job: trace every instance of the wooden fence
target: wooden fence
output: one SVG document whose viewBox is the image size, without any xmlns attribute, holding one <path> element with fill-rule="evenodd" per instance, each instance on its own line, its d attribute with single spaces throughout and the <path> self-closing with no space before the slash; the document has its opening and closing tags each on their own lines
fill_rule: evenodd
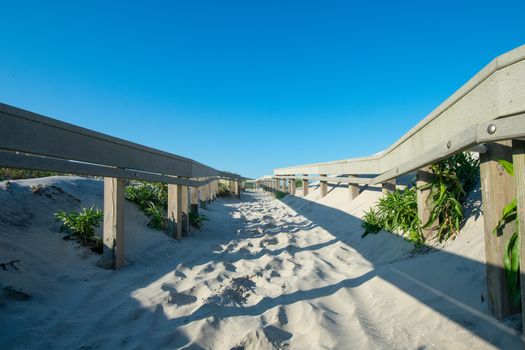
<svg viewBox="0 0 525 350">
<path fill-rule="evenodd" d="M 480 153 L 480 167 L 483 208 L 489 308 L 499 320 L 519 311 L 508 296 L 503 265 L 503 256 L 506 243 L 516 228 L 515 224 L 506 225 L 502 235 L 496 236 L 491 233 L 501 216 L 504 206 L 517 196 L 519 221 L 525 222 L 525 46 L 521 46 L 496 58 L 400 139 L 382 153 L 369 157 L 303 165 L 274 169 L 274 175 L 258 179 L 257 186 L 270 190 L 286 191 L 295 195 L 295 180 L 303 181 L 304 195 L 308 194 L 308 181 L 319 180 L 321 196 L 327 195 L 327 182 L 348 184 L 349 200 L 360 194 L 358 184 L 381 184 L 384 191 L 393 191 L 398 176 L 415 172 L 419 186 L 429 181 L 428 165 L 459 152 L 469 150 Z M 521 239 L 521 290 L 522 306 L 525 304 L 525 224 L 518 226 Z M 418 190 L 418 214 L 422 222 L 426 222 L 432 205 L 429 201 L 428 192 Z M 504 171 L 499 162 L 502 158 L 514 162 L 515 177 L 511 177 Z"/>
<path fill-rule="evenodd" d="M 105 265 L 118 268 L 124 265 L 124 200 L 125 182 L 129 179 L 164 183 L 168 185 L 168 225 L 170 232 L 179 240 L 189 231 L 189 218 L 190 208 L 197 210 L 199 204 L 215 199 L 218 189 L 218 183 L 221 179 L 230 183 L 230 190 L 239 196 L 244 178 L 239 175 L 218 170 L 190 159 L 137 144 L 103 134 L 7 105 L 0 103 L 0 166 L 104 177 L 104 195 L 103 254 Z"/>
</svg>

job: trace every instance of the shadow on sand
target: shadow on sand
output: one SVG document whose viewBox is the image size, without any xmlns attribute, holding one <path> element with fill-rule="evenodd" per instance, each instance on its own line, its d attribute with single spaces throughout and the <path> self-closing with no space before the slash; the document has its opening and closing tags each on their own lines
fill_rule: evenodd
<svg viewBox="0 0 525 350">
<path fill-rule="evenodd" d="M 422 255 L 416 254 L 406 254 L 400 259 L 396 260 L 397 253 L 388 254 L 389 246 L 400 247 L 410 252 L 412 244 L 398 236 L 383 232 L 363 240 L 361 236 L 361 220 L 343 211 L 298 197 L 286 196 L 282 202 L 296 212 L 311 221 L 309 228 L 320 226 L 335 237 L 326 242 L 304 247 L 289 246 L 273 250 L 266 248 L 255 254 L 230 254 L 226 251 L 214 252 L 191 261 L 182 262 L 182 266 L 189 267 L 214 262 L 232 263 L 240 259 L 256 260 L 265 255 L 277 256 L 286 249 L 291 254 L 308 250 L 313 251 L 340 242 L 344 243 L 358 252 L 374 266 L 373 270 L 358 277 L 346 279 L 334 284 L 272 297 L 265 297 L 253 306 L 221 306 L 219 314 L 214 304 L 205 303 L 196 310 L 187 316 L 164 320 L 167 327 L 172 329 L 199 320 L 214 316 L 214 322 L 230 317 L 260 315 L 270 309 L 280 305 L 288 305 L 301 301 L 315 299 L 331 295 L 344 288 L 354 288 L 375 277 L 380 278 L 467 330 L 497 347 L 504 348 L 522 348 L 523 340 L 520 333 L 521 321 L 518 315 L 503 321 L 498 321 L 491 316 L 484 296 L 486 288 L 482 290 L 481 296 L 479 290 L 466 291 L 456 287 L 453 283 L 443 284 L 447 276 L 461 274 L 466 278 L 471 278 L 473 274 L 484 276 L 486 268 L 485 264 L 448 252 L 429 247 L 425 251 L 424 258 L 435 262 L 435 271 L 429 271 L 418 268 L 416 259 Z M 152 283 L 171 270 L 159 271 L 159 273 L 151 278 Z M 238 218 L 233 229 L 242 229 L 246 223 Z M 252 202 L 256 200 L 248 193 L 242 196 L 244 202 Z M 279 231 L 295 232 L 299 228 L 289 225 Z M 228 201 L 220 200 L 213 205 L 227 205 Z M 479 217 L 479 209 L 472 213 Z"/>
</svg>

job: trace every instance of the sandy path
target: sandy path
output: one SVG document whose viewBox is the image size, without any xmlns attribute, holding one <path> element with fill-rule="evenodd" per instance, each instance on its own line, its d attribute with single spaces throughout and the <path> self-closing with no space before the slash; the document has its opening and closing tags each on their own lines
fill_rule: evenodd
<svg viewBox="0 0 525 350">
<path fill-rule="evenodd" d="M 25 302 L 7 302 L 0 310 L 0 348 L 54 348 L 113 349 L 117 348 L 258 349 L 284 348 L 301 349 L 443 349 L 520 348 L 520 341 L 510 326 L 492 320 L 479 299 L 483 266 L 473 258 L 453 257 L 450 253 L 436 252 L 417 257 L 411 254 L 411 245 L 387 233 L 361 240 L 358 219 L 348 213 L 370 204 L 363 198 L 343 211 L 298 198 L 287 198 L 281 202 L 260 191 L 243 193 L 243 200 L 218 200 L 203 211 L 210 219 L 202 230 L 179 242 L 145 227 L 145 218 L 129 202 L 127 208 L 127 267 L 119 271 L 106 271 L 93 266 L 97 258 L 80 248 L 72 248 L 71 243 L 48 238 L 55 228 L 51 222 L 42 224 L 49 212 L 33 214 L 34 226 L 17 229 L 2 223 L 0 254 L 22 257 L 22 272 L 8 271 L 2 274 L 2 283 L 15 285 L 29 291 L 33 298 Z M 84 204 L 101 204 L 101 183 L 93 180 L 65 181 L 61 178 L 53 178 L 45 184 L 55 184 L 81 199 Z M 28 202 L 23 200 L 25 183 L 21 182 L 19 189 L 11 194 L 18 204 Z M 82 189 L 88 187 L 95 195 L 85 196 Z"/>
</svg>

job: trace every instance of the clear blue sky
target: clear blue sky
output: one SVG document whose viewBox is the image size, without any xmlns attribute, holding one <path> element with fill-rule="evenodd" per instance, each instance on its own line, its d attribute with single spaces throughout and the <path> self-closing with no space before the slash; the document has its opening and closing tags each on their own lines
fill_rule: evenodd
<svg viewBox="0 0 525 350">
<path fill-rule="evenodd" d="M 0 2 L 0 101 L 129 140 L 192 158 L 223 170 L 228 170 L 255 177 L 269 173 L 276 167 L 370 155 L 390 145 L 496 56 L 525 43 L 525 1 L 278 1 L 45 1 L 6 1 Z"/>
</svg>

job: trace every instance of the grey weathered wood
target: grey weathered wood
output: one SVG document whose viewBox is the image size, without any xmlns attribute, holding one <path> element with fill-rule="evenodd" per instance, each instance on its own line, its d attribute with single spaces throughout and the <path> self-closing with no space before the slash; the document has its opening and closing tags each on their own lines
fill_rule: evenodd
<svg viewBox="0 0 525 350">
<path fill-rule="evenodd" d="M 182 185 L 168 185 L 168 206 L 167 210 L 168 218 L 168 229 L 175 239 L 182 239 L 183 234 L 182 213 Z"/>
<path fill-rule="evenodd" d="M 377 184 L 385 181 L 413 171 L 445 158 L 456 153 L 467 150 L 479 151 L 476 145 L 483 143 L 519 138 L 525 136 L 525 114 L 518 114 L 513 116 L 491 121 L 479 123 L 468 128 L 457 132 L 448 138 L 448 141 L 439 144 L 425 152 L 421 152 L 416 148 L 412 157 L 398 163 L 392 168 L 386 171 L 373 179 L 372 184 Z M 488 133 L 489 125 L 494 125 L 497 130 L 493 133 Z"/>
<path fill-rule="evenodd" d="M 320 182 L 320 194 L 321 198 L 325 197 L 327 194 L 327 180 L 326 182 L 327 175 L 325 174 L 320 174 L 321 179 Z"/>
<path fill-rule="evenodd" d="M 235 193 L 236 195 L 240 200 L 241 196 L 241 186 L 240 181 L 234 181 Z"/>
<path fill-rule="evenodd" d="M 426 168 L 419 169 L 416 173 L 416 182 L 417 192 L 416 194 L 417 198 L 418 216 L 420 220 L 423 225 L 430 219 L 432 203 L 430 197 L 431 189 L 424 187 L 431 182 L 432 178 L 430 167 L 424 167 Z M 422 229 L 424 238 L 430 238 L 435 230 L 431 227 L 432 228 Z"/>
<path fill-rule="evenodd" d="M 396 189 L 396 179 L 392 179 L 388 181 L 382 183 L 382 192 L 385 193 L 385 194 L 394 192 Z"/>
<path fill-rule="evenodd" d="M 198 187 L 192 187 L 190 190 L 190 211 L 195 214 L 198 214 L 199 202 L 199 200 Z"/>
<path fill-rule="evenodd" d="M 512 304 L 508 292 L 503 263 L 503 259 L 505 247 L 516 227 L 514 223 L 508 223 L 501 231 L 499 235 L 495 235 L 491 232 L 496 227 L 505 206 L 512 201 L 516 194 L 516 186 L 514 177 L 508 175 L 498 162 L 499 158 L 512 162 L 512 146 L 510 141 L 506 141 L 488 145 L 488 152 L 480 155 L 480 167 L 483 210 L 487 281 L 488 293 L 487 297 L 489 308 L 498 320 L 518 312 L 519 308 Z"/>
<path fill-rule="evenodd" d="M 117 269 L 123 266 L 125 262 L 124 257 L 124 201 L 125 183 L 123 179 L 109 178 L 104 178 L 104 208 L 103 231 L 103 253 L 104 265 L 113 267 Z"/>
<path fill-rule="evenodd" d="M 71 174 L 118 178 L 134 180 L 140 180 L 152 182 L 159 182 L 173 184 L 179 184 L 189 186 L 199 186 L 202 182 L 181 178 L 130 170 L 70 161 L 53 158 L 23 154 L 9 151 L 0 151 L 0 166 L 24 169 L 50 171 Z"/>
<path fill-rule="evenodd" d="M 352 177 L 332 176 L 320 177 L 322 176 L 302 175 L 297 176 L 287 175 L 276 175 L 275 178 L 286 179 L 293 178 L 295 179 L 315 181 L 319 181 L 323 180 L 329 183 L 342 183 L 365 184 L 371 184 L 373 179 L 372 178 L 358 177 Z"/>
<path fill-rule="evenodd" d="M 36 155 L 43 155 L 63 159 L 79 161 L 127 169 L 139 170 L 167 175 L 192 177 L 203 176 L 229 176 L 234 174 L 222 172 L 188 158 L 147 147 L 50 118 L 0 103 L 0 118 L 2 125 L 0 132 L 0 149 L 24 152 Z"/>
<path fill-rule="evenodd" d="M 410 159 L 416 154 L 422 154 L 440 144 L 446 144 L 452 131 L 463 130 L 470 128 L 478 123 L 490 121 L 502 117 L 525 112 L 525 52 L 525 46 L 521 46 L 496 58 L 401 138 L 379 155 L 364 158 L 343 160 L 323 163 L 318 163 L 275 169 L 274 174 L 287 175 L 308 173 L 312 174 L 324 173 L 339 174 L 381 174 L 394 168 Z M 428 164 L 422 164 L 413 169 L 420 168 Z"/>
<path fill-rule="evenodd" d="M 349 182 L 348 185 L 349 195 L 349 199 L 352 200 L 356 198 L 359 194 L 360 192 L 360 188 L 358 184 L 353 183 Z M 356 178 L 356 176 L 354 175 L 348 175 L 349 179 Z"/>
<path fill-rule="evenodd" d="M 0 150 L 14 151 L 66 160 L 71 160 L 96 165 L 157 174 L 167 176 L 202 177 L 221 176 L 231 178 L 242 178 L 238 175 L 217 170 L 188 158 L 165 152 L 83 128 L 21 109 L 0 103 L 0 121 L 2 125 L 0 129 Z M 88 174 L 99 176 L 107 176 L 104 174 Z M 51 169 L 56 172 L 61 169 Z M 27 164 L 29 158 L 24 160 Z M 96 168 L 86 168 L 92 170 Z"/>
<path fill-rule="evenodd" d="M 525 223 L 525 141 L 513 140 L 513 161 L 516 186 L 516 195 L 518 210 L 518 219 L 520 223 Z M 525 224 L 519 224 L 520 245 L 520 260 L 521 294 L 522 314 L 523 326 L 525 323 L 525 313 L 523 305 L 525 305 Z M 523 331 L 525 334 L 525 327 L 524 325 Z"/>
<path fill-rule="evenodd" d="M 181 186 L 182 188 L 182 205 L 181 210 L 182 230 L 182 234 L 183 236 L 188 235 L 188 234 L 190 230 L 189 225 L 189 208 L 190 204 L 189 191 L 189 187 L 187 186 Z"/>
<path fill-rule="evenodd" d="M 303 197 L 307 196 L 309 192 L 309 183 L 307 174 L 305 174 L 302 179 Z"/>
</svg>

